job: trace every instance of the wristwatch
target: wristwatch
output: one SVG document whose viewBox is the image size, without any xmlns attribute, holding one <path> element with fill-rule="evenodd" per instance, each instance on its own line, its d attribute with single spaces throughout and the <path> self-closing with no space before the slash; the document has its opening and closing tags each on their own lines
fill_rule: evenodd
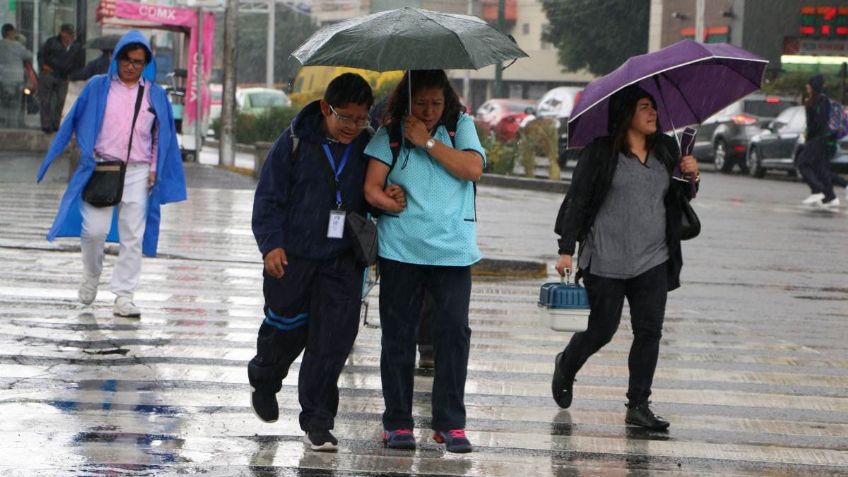
<svg viewBox="0 0 848 477">
<path fill-rule="evenodd" d="M 430 151 L 434 147 L 436 143 L 435 139 L 431 138 L 426 141 L 424 146 L 426 150 Z"/>
</svg>

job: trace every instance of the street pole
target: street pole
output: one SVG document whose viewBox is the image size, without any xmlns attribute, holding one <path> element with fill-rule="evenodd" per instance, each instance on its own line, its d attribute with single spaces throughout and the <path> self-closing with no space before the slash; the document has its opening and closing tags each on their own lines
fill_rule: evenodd
<svg viewBox="0 0 848 477">
<path fill-rule="evenodd" d="M 503 83 L 502 79 L 503 73 L 503 67 L 502 63 L 497 63 L 495 71 L 495 85 L 493 95 L 493 97 L 498 98 L 504 97 L 503 92 Z M 505 26 L 505 0 L 499 0 L 498 5 L 498 27 L 499 31 L 504 32 Z"/>
<path fill-rule="evenodd" d="M 274 54 L 275 32 L 275 0 L 268 0 L 268 28 L 267 37 L 266 60 L 266 88 L 273 88 L 274 80 Z"/>
<path fill-rule="evenodd" d="M 696 0 L 695 25 L 695 41 L 701 43 L 705 43 L 704 32 L 704 20 L 705 0 Z"/>
<path fill-rule="evenodd" d="M 236 74 L 236 42 L 237 34 L 238 0 L 227 0 L 224 23 L 223 80 L 223 90 L 219 153 L 219 164 L 223 166 L 235 166 L 235 145 L 234 134 L 235 112 L 235 93 L 237 81 Z"/>
<path fill-rule="evenodd" d="M 203 12 L 203 8 L 197 7 L 197 36 L 196 67 L 195 104 L 196 108 L 195 127 L 195 160 L 199 161 L 202 148 L 202 140 L 203 126 L 202 122 L 203 104 L 202 98 L 203 84 Z"/>
</svg>

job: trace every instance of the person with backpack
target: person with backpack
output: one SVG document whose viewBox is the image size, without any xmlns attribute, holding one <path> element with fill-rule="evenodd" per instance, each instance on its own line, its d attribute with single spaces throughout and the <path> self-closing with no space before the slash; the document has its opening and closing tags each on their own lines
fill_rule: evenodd
<svg viewBox="0 0 848 477">
<path fill-rule="evenodd" d="M 485 152 L 480 144 L 472 118 L 463 112 L 460 102 L 443 69 L 406 72 L 388 102 L 388 121 L 376 133 L 364 152 L 371 157 L 366 178 L 365 197 L 371 205 L 385 211 L 378 219 L 379 265 L 381 274 L 380 315 L 382 334 L 381 373 L 385 409 L 382 420 L 384 446 L 396 449 L 414 449 L 416 445 L 413 430 L 412 402 L 416 339 L 424 291 L 432 296 L 435 309 L 432 326 L 435 366 L 432 399 L 432 424 L 434 441 L 446 444 L 447 452 L 471 452 L 472 446 L 465 434 L 466 417 L 464 395 L 471 334 L 468 319 L 471 284 L 471 266 L 482 258 L 476 241 L 475 181 L 481 177 L 485 163 Z M 406 194 L 406 206 L 383 192 L 386 183 L 402 187 Z"/>
<path fill-rule="evenodd" d="M 825 209 L 834 209 L 841 204 L 834 192 L 830 161 L 836 152 L 836 139 L 837 133 L 831 123 L 839 120 L 831 121 L 831 115 L 838 116 L 840 104 L 831 101 L 824 92 L 824 77 L 820 74 L 811 77 L 806 85 L 806 97 L 804 101 L 806 117 L 805 145 L 798 162 L 798 169 L 811 190 L 811 195 L 802 201 L 803 204 L 821 207 Z"/>
<path fill-rule="evenodd" d="M 298 423 L 305 433 L 304 442 L 314 451 L 337 451 L 338 442 L 332 433 L 339 400 L 338 379 L 357 334 L 364 267 L 356 262 L 346 224 L 346 214 L 367 212 L 363 189 L 367 161 L 363 151 L 370 138 L 368 112 L 374 100 L 369 84 L 358 74 L 345 73 L 331 80 L 322 99 L 306 105 L 273 145 L 261 170 L 254 198 L 252 229 L 264 262 L 264 319 L 258 331 L 257 350 L 247 367 L 251 390 L 251 405 L 259 420 L 270 423 L 278 421 L 279 409 L 276 397 L 292 363 L 303 352 L 298 381 L 298 392 L 301 409 Z M 400 204 L 405 204 L 400 187 L 391 187 L 382 192 Z"/>
</svg>

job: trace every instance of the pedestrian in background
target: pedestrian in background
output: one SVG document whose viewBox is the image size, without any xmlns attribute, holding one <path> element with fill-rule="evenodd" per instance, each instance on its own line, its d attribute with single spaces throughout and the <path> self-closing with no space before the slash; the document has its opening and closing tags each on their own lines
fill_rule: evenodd
<svg viewBox="0 0 848 477">
<path fill-rule="evenodd" d="M 609 103 L 609 136 L 598 138 L 582 151 L 570 187 L 557 216 L 555 230 L 559 237 L 559 258 L 555 267 L 561 275 L 572 268 L 576 243 L 580 242 L 578 279 L 583 276 L 591 308 L 587 331 L 575 333 L 566 348 L 556 356 L 552 386 L 553 398 L 560 407 L 567 408 L 572 404 L 574 378 L 587 359 L 612 339 L 620 323 L 624 299 L 628 300 L 634 337 L 628 361 L 630 375 L 627 397 L 626 423 L 656 430 L 668 429 L 669 423 L 651 410 L 648 400 L 656 367 L 668 291 L 678 288 L 682 259 L 680 240 L 674 225 L 680 223 L 680 210 L 671 203 L 670 183 L 675 165 L 679 162 L 683 174 L 696 180 L 699 176 L 697 164 L 693 156 L 681 157 L 675 140 L 661 133 L 654 97 L 634 84 L 614 94 Z"/>
<path fill-rule="evenodd" d="M 81 45 L 75 41 L 76 36 L 74 26 L 70 24 L 62 24 L 58 35 L 47 39 L 38 52 L 40 70 L 38 89 L 41 113 L 41 129 L 46 133 L 51 133 L 59 130 L 62 110 L 67 92 L 70 75 L 85 65 L 85 52 Z"/>
<path fill-rule="evenodd" d="M 2 26 L 2 39 L 0 39 L 0 121 L 4 121 L 7 128 L 18 128 L 23 126 L 22 103 L 25 80 L 24 72 L 26 66 L 31 66 L 33 55 L 17 40 L 17 32 L 14 26 L 7 23 Z"/>
<path fill-rule="evenodd" d="M 83 68 L 72 73 L 69 78 L 72 81 L 85 81 L 98 74 L 105 74 L 108 70 L 111 63 L 113 50 L 111 49 L 101 49 L 101 55 L 85 64 Z"/>
<path fill-rule="evenodd" d="M 824 77 L 820 75 L 813 75 L 805 85 L 806 93 L 804 101 L 806 119 L 805 144 L 798 162 L 799 171 L 811 190 L 811 195 L 801 202 L 805 205 L 813 205 L 828 209 L 834 209 L 839 206 L 840 202 L 833 189 L 833 176 L 830 162 L 836 151 L 836 140 L 835 133 L 829 129 L 829 120 L 831 104 L 824 90 Z"/>
<path fill-rule="evenodd" d="M 485 158 L 472 118 L 464 113 L 456 93 L 443 70 L 425 70 L 406 73 L 392 94 L 388 107 L 390 119 L 375 135 L 365 152 L 373 158 L 369 164 L 365 188 L 366 197 L 371 205 L 385 211 L 378 220 L 380 283 L 380 315 L 382 335 L 381 373 L 385 410 L 383 414 L 383 442 L 389 448 L 414 449 L 412 402 L 416 339 L 424 292 L 430 294 L 435 308 L 432 325 L 435 365 L 432 399 L 432 425 L 435 441 L 446 444 L 448 452 L 471 452 L 472 446 L 465 434 L 466 417 L 464 395 L 471 332 L 468 321 L 471 286 L 471 266 L 482 258 L 476 240 L 475 182 L 482 174 Z M 382 192 L 386 182 L 402 187 L 407 196 L 407 207 Z M 397 139 L 406 143 L 395 156 L 391 145 Z M 410 81 L 412 90 L 411 111 L 409 91 Z"/>
<path fill-rule="evenodd" d="M 373 102 L 372 89 L 360 75 L 346 73 L 332 80 L 321 99 L 305 106 L 275 142 L 262 168 L 255 193 L 252 224 L 254 234 L 264 261 L 264 320 L 258 331 L 256 354 L 248 364 L 252 408 L 262 422 L 276 422 L 280 414 L 276 397 L 292 363 L 303 352 L 298 383 L 298 392 L 301 409 L 299 420 L 306 444 L 315 451 L 337 451 L 338 442 L 331 432 L 338 409 L 339 395 L 337 382 L 357 334 L 364 268 L 356 263 L 349 236 L 345 231 L 346 213 L 366 213 L 363 185 L 367 161 L 363 152 L 370 138 L 368 112 Z M 394 187 L 386 192 L 394 197 L 401 189 Z"/>
<path fill-rule="evenodd" d="M 161 204 L 185 200 L 186 193 L 183 167 L 173 123 L 173 114 L 165 91 L 155 83 L 156 65 L 148 40 L 139 31 L 130 31 L 122 37 L 116 48 L 118 52 L 107 74 L 93 77 L 86 85 L 55 137 L 38 174 L 40 182 L 50 165 L 64 150 L 71 137 L 75 135 L 80 154 L 79 162 L 64 194 L 56 217 L 47 237 L 49 241 L 58 236 L 80 236 L 83 266 L 83 279 L 78 291 L 79 302 L 88 305 L 95 301 L 102 272 L 105 240 L 119 241 L 119 253 L 111 278 L 111 290 L 116 296 L 113 313 L 123 317 L 140 317 L 140 311 L 133 300 L 141 272 L 142 255 L 155 256 L 157 250 Z M 98 161 L 127 161 L 121 202 L 117 206 L 97 207 L 82 200 L 81 195 Z M 140 105 L 135 119 L 136 102 Z M 117 230 L 113 225 L 117 214 Z"/>
</svg>

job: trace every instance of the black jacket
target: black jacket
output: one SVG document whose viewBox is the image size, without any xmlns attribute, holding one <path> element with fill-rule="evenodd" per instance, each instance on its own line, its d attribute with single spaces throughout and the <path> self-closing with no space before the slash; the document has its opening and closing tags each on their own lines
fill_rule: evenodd
<svg viewBox="0 0 848 477">
<path fill-rule="evenodd" d="M 571 184 L 558 213 L 554 230 L 559 236 L 559 254 L 574 255 L 577 242 L 582 242 L 590 230 L 611 186 L 618 162 L 618 153 L 613 151 L 610 138 L 602 137 L 595 140 L 581 152 L 578 163 L 573 174 Z M 666 239 L 670 255 L 668 271 L 668 291 L 680 287 L 679 276 L 683 261 L 678 230 L 681 219 L 680 209 L 673 204 L 674 194 L 683 193 L 689 195 L 689 187 L 679 187 L 679 181 L 672 180 L 665 199 L 666 209 Z M 653 151 L 658 160 L 665 165 L 670 177 L 680 157 L 678 145 L 673 138 L 661 133 Z"/>
<path fill-rule="evenodd" d="M 811 141 L 821 139 L 831 140 L 835 137 L 829 128 L 830 102 L 825 94 L 817 93 L 813 99 L 811 105 L 805 107 L 806 118 L 807 122 L 806 131 L 806 140 Z"/>
<path fill-rule="evenodd" d="M 252 225 L 254 235 L 263 257 L 273 249 L 282 247 L 288 255 L 311 259 L 331 259 L 351 249 L 347 231 L 342 239 L 332 239 L 327 236 L 330 209 L 336 209 L 335 188 L 330 165 L 321 145 L 328 141 L 321 127 L 322 119 L 319 102 L 315 101 L 304 107 L 292 122 L 291 126 L 282 133 L 273 146 L 261 170 L 254 199 Z M 351 144 L 352 149 L 347 163 L 340 176 L 340 186 L 345 211 L 362 213 L 367 211 L 363 189 L 367 160 L 363 152 L 370 138 L 370 133 L 363 131 Z M 343 147 L 337 144 L 331 147 L 338 166 Z M 291 130 L 299 138 L 296 154 L 292 154 Z"/>
<path fill-rule="evenodd" d="M 85 52 L 78 42 L 71 43 L 70 47 L 66 49 L 59 36 L 54 36 L 47 39 L 38 54 L 39 64 L 48 66 L 53 69 L 53 74 L 59 78 L 67 80 L 71 74 L 82 68 L 85 62 Z"/>
</svg>

